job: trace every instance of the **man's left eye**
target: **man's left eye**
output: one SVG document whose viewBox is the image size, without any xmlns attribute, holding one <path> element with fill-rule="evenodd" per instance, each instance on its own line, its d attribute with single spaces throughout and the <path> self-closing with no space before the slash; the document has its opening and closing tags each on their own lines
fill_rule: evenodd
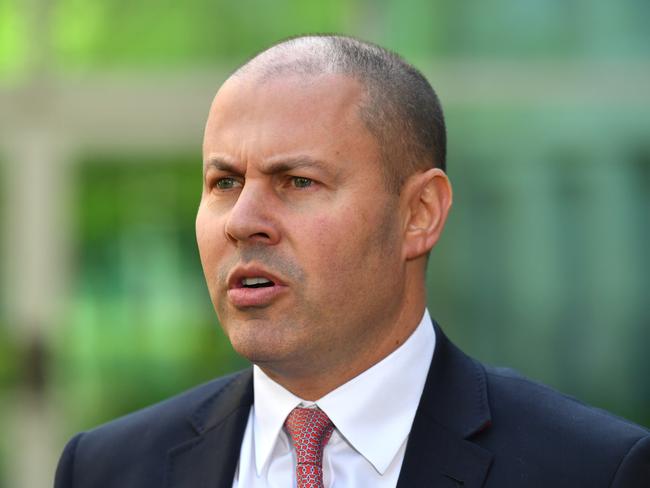
<svg viewBox="0 0 650 488">
<path fill-rule="evenodd" d="M 305 188 L 309 187 L 313 184 L 313 180 L 310 179 L 305 177 L 292 177 L 291 180 L 294 187 L 299 188 Z"/>
</svg>

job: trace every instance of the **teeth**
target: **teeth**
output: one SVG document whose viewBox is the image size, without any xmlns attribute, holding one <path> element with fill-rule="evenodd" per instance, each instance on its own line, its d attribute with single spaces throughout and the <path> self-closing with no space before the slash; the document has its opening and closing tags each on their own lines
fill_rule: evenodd
<svg viewBox="0 0 650 488">
<path fill-rule="evenodd" d="M 245 286 L 251 286 L 261 284 L 272 283 L 271 281 L 265 278 L 261 277 L 254 277 L 252 278 L 244 278 L 242 281 L 242 285 Z"/>
</svg>

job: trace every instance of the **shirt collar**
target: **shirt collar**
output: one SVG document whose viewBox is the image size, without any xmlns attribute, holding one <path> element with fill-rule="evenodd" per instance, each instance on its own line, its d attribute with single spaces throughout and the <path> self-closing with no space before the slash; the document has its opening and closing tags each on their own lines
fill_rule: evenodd
<svg viewBox="0 0 650 488">
<path fill-rule="evenodd" d="M 424 386 L 435 347 L 435 331 L 427 310 L 417 328 L 401 346 L 375 365 L 315 402 L 330 418 L 338 431 L 354 449 L 370 462 L 380 474 L 384 473 L 408 436 Z M 254 438 L 256 469 L 259 476 L 270 458 L 286 418 L 293 408 L 305 402 L 272 380 L 258 367 L 254 365 Z"/>
</svg>

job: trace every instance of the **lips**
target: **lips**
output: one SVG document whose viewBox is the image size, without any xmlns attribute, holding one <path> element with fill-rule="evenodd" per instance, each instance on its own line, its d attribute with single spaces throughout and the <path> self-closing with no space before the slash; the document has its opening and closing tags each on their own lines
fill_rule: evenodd
<svg viewBox="0 0 650 488">
<path fill-rule="evenodd" d="M 269 305 L 279 298 L 287 289 L 286 284 L 280 278 L 261 267 L 257 266 L 248 266 L 246 267 L 237 267 L 231 271 L 228 280 L 228 288 L 227 295 L 230 302 L 237 308 L 260 307 L 264 307 Z"/>
</svg>

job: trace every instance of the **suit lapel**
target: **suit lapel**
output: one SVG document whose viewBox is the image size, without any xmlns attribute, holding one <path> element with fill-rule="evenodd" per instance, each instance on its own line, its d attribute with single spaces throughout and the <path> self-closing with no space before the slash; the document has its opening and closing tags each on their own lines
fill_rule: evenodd
<svg viewBox="0 0 650 488">
<path fill-rule="evenodd" d="M 168 454 L 165 487 L 170 488 L 228 488 L 232 486 L 235 471 L 239 457 L 241 441 L 246 427 L 251 405 L 253 401 L 252 370 L 249 369 L 237 376 L 218 392 L 200 405 L 189 419 L 196 432 L 196 436 L 171 449 Z"/>
<path fill-rule="evenodd" d="M 408 444 L 397 487 L 401 488 L 440 487 L 451 487 L 477 488 L 482 486 L 492 459 L 492 454 L 488 451 L 469 441 L 463 439 L 427 418 L 414 423 L 414 429 L 409 437 Z"/>
<path fill-rule="evenodd" d="M 478 488 L 483 484 L 493 458 L 490 452 L 468 440 L 472 435 L 490 427 L 490 416 L 484 370 L 481 365 L 461 352 L 449 341 L 436 324 L 436 348 L 423 393 L 409 438 L 397 488 L 451 487 Z"/>
</svg>

